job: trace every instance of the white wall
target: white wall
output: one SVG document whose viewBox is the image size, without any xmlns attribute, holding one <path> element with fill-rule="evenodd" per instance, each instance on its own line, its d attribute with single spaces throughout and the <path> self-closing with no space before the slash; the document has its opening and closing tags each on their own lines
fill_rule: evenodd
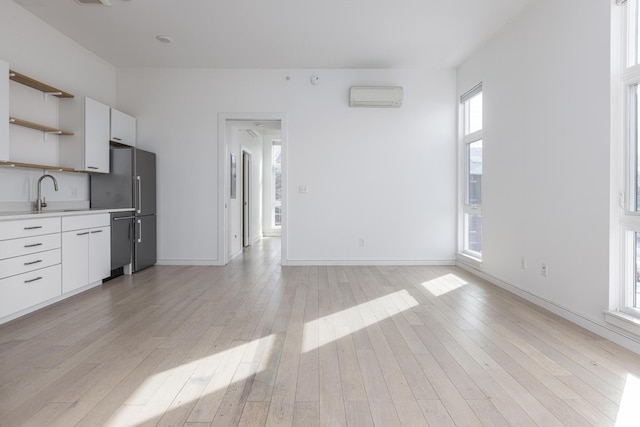
<svg viewBox="0 0 640 427">
<path fill-rule="evenodd" d="M 509 26 L 458 69 L 458 92 L 462 93 L 482 81 L 484 102 L 483 259 L 481 270 L 489 276 L 563 309 L 565 314 L 601 324 L 608 303 L 609 185 L 610 81 L 610 0 L 539 0 L 531 5 L 525 14 Z M 548 278 L 540 274 L 541 263 L 548 263 Z M 521 256 L 526 258 L 527 269 L 521 268 Z"/>
<path fill-rule="evenodd" d="M 423 263 L 452 261 L 455 253 L 455 110 L 455 70 L 227 70 L 185 69 L 120 69 L 118 73 L 118 107 L 138 117 L 138 145 L 158 154 L 158 179 L 159 261 L 165 263 L 196 262 L 213 263 L 218 260 L 217 240 L 217 115 L 222 112 L 274 112 L 287 114 L 289 126 L 287 154 L 288 192 L 288 261 L 292 263 L 361 262 Z M 357 109 L 348 107 L 348 88 L 352 85 L 403 85 L 405 90 L 405 104 L 399 109 Z M 309 79 L 312 74 L 320 75 L 320 85 L 311 85 Z M 308 194 L 297 193 L 300 185 L 308 186 Z M 361 237 L 366 245 L 359 246 Z"/>
<path fill-rule="evenodd" d="M 84 94 L 111 105 L 115 104 L 116 69 L 100 59 L 67 37 L 47 25 L 11 1 L 1 1 L 0 6 L 0 58 L 8 62 L 11 69 L 74 94 L 75 100 L 59 100 L 53 97 L 44 102 L 42 93 L 12 82 L 10 84 L 10 113 L 24 119 L 57 126 L 58 110 L 79 101 Z M 45 142 L 39 132 L 10 125 L 11 160 L 29 163 L 58 165 L 58 144 L 64 144 L 64 137 L 49 136 Z M 35 183 L 44 170 L 0 167 L 0 204 L 1 208 L 28 207 L 30 201 L 35 199 Z M 43 187 L 49 202 L 89 203 L 88 175 L 64 172 L 55 172 L 59 185 L 59 192 L 54 192 L 48 181 Z"/>
</svg>

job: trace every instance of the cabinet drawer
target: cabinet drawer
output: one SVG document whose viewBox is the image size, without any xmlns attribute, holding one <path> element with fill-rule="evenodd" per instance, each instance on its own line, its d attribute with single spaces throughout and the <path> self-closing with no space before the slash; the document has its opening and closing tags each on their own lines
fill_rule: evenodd
<svg viewBox="0 0 640 427">
<path fill-rule="evenodd" d="M 0 280 L 0 318 L 4 317 L 61 295 L 61 266 L 58 264 L 53 266 L 35 271 L 14 276 Z"/>
<path fill-rule="evenodd" d="M 53 250 L 11 258 L 3 260 L 0 260 L 0 278 L 3 278 L 16 275 L 51 266 L 61 262 L 61 249 L 53 249 Z"/>
<path fill-rule="evenodd" d="M 52 217 L 48 218 L 43 218 L 6 221 L 0 221 L 0 240 L 28 237 L 32 236 L 55 233 L 59 233 L 61 230 L 61 224 L 60 217 Z"/>
<path fill-rule="evenodd" d="M 104 213 L 102 214 L 80 215 L 62 217 L 62 232 L 67 231 L 110 226 L 110 213 Z"/>
<path fill-rule="evenodd" d="M 56 233 L 54 234 L 50 234 L 25 238 L 0 241 L 0 259 L 25 255 L 49 250 L 59 248 L 61 247 L 61 240 L 60 233 Z"/>
</svg>

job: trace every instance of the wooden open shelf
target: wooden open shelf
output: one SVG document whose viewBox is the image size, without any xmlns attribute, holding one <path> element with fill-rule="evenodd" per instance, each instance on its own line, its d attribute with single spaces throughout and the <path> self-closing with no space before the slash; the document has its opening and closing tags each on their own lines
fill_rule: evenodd
<svg viewBox="0 0 640 427">
<path fill-rule="evenodd" d="M 54 87 L 38 81 L 27 76 L 14 71 L 10 69 L 9 74 L 10 81 L 11 80 L 24 85 L 43 92 L 47 94 L 61 98 L 74 98 L 74 95 Z"/>
<path fill-rule="evenodd" d="M 73 135 L 73 132 L 66 131 L 59 129 L 47 126 L 32 122 L 20 119 L 13 117 L 9 117 L 9 123 L 41 131 L 46 133 L 60 135 L 66 135 L 68 136 Z"/>
<path fill-rule="evenodd" d="M 0 161 L 0 166 L 15 167 L 20 167 L 33 168 L 59 171 L 76 172 L 80 172 L 72 168 L 56 166 L 44 165 L 35 164 L 18 162 L 8 161 Z"/>
</svg>

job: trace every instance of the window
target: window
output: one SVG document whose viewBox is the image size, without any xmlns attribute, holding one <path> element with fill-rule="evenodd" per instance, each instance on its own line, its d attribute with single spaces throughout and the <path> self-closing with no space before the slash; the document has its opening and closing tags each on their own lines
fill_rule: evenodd
<svg viewBox="0 0 640 427">
<path fill-rule="evenodd" d="M 621 253 L 621 271 L 620 284 L 614 284 L 618 289 L 616 300 L 614 304 L 619 311 L 635 317 L 640 317 L 640 156 L 640 148 L 638 134 L 638 125 L 640 121 L 640 60 L 638 24 L 639 20 L 638 0 L 629 0 L 624 4 L 621 16 L 621 22 L 624 34 L 622 38 L 621 85 L 622 93 L 618 100 L 622 105 L 618 108 L 624 118 L 624 128 L 621 134 L 625 147 L 619 150 L 626 166 L 622 171 L 624 187 L 620 189 L 621 201 L 620 229 L 622 238 Z"/>
<path fill-rule="evenodd" d="M 281 155 L 281 141 L 272 141 L 272 180 L 273 184 L 272 193 L 272 204 L 273 208 L 271 218 L 272 216 L 272 228 L 281 228 L 282 220 L 282 178 Z"/>
<path fill-rule="evenodd" d="M 464 184 L 463 193 L 461 229 L 462 233 L 462 253 L 478 258 L 482 256 L 482 186 L 483 164 L 483 141 L 482 137 L 483 119 L 483 103 L 482 86 L 478 85 L 461 97 L 461 124 L 462 136 L 461 140 L 464 163 L 462 180 Z"/>
</svg>

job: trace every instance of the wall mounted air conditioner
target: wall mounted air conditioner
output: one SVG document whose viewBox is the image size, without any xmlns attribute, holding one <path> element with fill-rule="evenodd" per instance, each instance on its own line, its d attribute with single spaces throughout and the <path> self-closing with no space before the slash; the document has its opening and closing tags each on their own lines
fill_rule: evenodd
<svg viewBox="0 0 640 427">
<path fill-rule="evenodd" d="M 399 86 L 350 86 L 349 101 L 349 107 L 388 107 L 397 108 L 402 105 L 403 95 L 403 87 Z"/>
</svg>

